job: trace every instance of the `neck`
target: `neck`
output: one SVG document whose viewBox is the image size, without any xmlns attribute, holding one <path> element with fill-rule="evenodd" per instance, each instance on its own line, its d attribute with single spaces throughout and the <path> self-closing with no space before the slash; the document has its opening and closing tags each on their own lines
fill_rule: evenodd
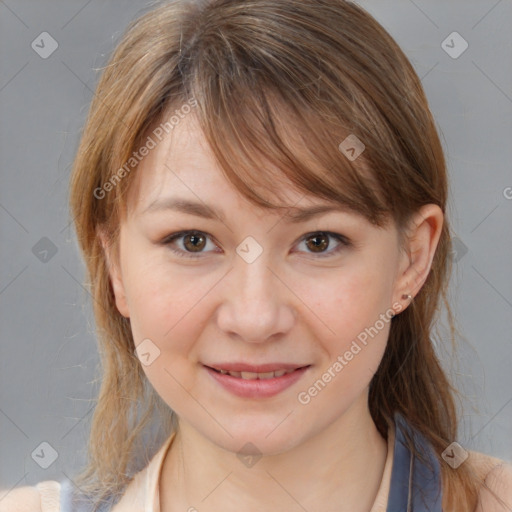
<svg viewBox="0 0 512 512">
<path fill-rule="evenodd" d="M 273 510 L 327 510 L 369 512 L 375 499 L 381 481 L 387 453 L 387 443 L 378 432 L 366 406 L 360 406 L 356 404 L 325 430 L 292 449 L 277 455 L 263 456 L 252 466 L 246 467 L 237 459 L 235 454 L 222 449 L 203 436 L 189 424 L 180 421 L 180 427 L 165 458 L 160 478 L 160 492 L 161 512 L 191 510 L 232 512 L 242 510 L 250 511 Z"/>
</svg>

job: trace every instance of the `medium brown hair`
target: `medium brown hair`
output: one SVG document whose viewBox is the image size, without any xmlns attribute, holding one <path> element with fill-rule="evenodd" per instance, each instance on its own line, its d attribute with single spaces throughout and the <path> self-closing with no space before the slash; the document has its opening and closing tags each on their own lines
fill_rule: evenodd
<svg viewBox="0 0 512 512">
<path fill-rule="evenodd" d="M 443 210 L 445 218 L 429 276 L 410 306 L 392 320 L 386 352 L 370 386 L 369 409 L 377 428 L 385 437 L 388 423 L 398 411 L 431 442 L 442 466 L 444 510 L 469 511 L 475 508 L 479 483 L 466 463 L 454 471 L 439 456 L 457 436 L 457 414 L 453 390 L 434 351 L 431 337 L 441 299 L 448 315 L 452 342 L 455 336 L 454 321 L 447 298 L 451 259 L 451 236 L 446 210 L 448 190 L 445 159 L 436 128 L 420 80 L 405 55 L 389 34 L 361 7 L 343 0 L 209 0 L 166 2 L 132 22 L 104 69 L 93 100 L 71 175 L 70 203 L 80 246 L 85 258 L 95 314 L 102 367 L 101 387 L 91 426 L 88 465 L 76 481 L 82 490 L 96 496 L 119 495 L 137 468 L 132 463 L 145 431 L 157 421 L 168 436 L 176 426 L 174 415 L 148 383 L 137 357 L 129 322 L 116 308 L 104 252 L 98 236 L 99 227 L 109 232 L 114 249 L 126 202 L 126 194 L 137 168 L 126 164 L 153 133 L 151 129 L 166 121 L 185 104 L 194 105 L 189 115 L 195 116 L 226 177 L 248 200 L 266 208 L 280 208 L 275 168 L 300 191 L 348 206 L 381 228 L 391 218 L 402 234 L 407 222 L 420 207 L 433 202 Z M 354 135 L 366 145 L 363 154 L 353 161 L 341 152 L 338 145 L 349 135 Z"/>
</svg>

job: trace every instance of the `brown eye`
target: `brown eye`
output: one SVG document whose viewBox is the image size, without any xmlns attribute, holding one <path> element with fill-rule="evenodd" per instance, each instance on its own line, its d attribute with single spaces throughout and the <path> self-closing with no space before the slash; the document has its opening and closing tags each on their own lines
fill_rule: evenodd
<svg viewBox="0 0 512 512">
<path fill-rule="evenodd" d="M 174 253 L 182 257 L 195 258 L 203 257 L 212 251 L 208 250 L 208 243 L 214 248 L 216 247 L 211 238 L 211 236 L 200 231 L 192 230 L 188 230 L 172 234 L 164 239 L 161 243 L 169 248 Z M 218 252 L 214 250 L 213 252 Z"/>
<path fill-rule="evenodd" d="M 314 235 L 307 238 L 306 243 L 307 247 L 313 252 L 322 252 L 329 247 L 329 237 L 323 233 L 319 233 Z"/>
<path fill-rule="evenodd" d="M 344 249 L 352 246 L 351 241 L 343 235 L 337 233 L 327 232 L 313 232 L 307 234 L 302 237 L 299 245 L 304 245 L 306 254 L 313 254 L 318 258 L 324 258 L 336 255 Z M 330 243 L 334 240 L 334 244 Z"/>
<path fill-rule="evenodd" d="M 192 252 L 200 252 L 205 247 L 206 243 L 206 238 L 202 234 L 193 233 L 183 236 L 183 243 L 186 249 Z"/>
</svg>

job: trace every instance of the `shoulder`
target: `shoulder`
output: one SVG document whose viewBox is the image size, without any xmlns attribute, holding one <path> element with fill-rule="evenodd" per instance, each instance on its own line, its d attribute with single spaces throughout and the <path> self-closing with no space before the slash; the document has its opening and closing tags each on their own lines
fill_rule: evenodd
<svg viewBox="0 0 512 512">
<path fill-rule="evenodd" d="M 0 512 L 41 512 L 41 498 L 39 490 L 36 486 L 24 486 L 10 490 L 2 489 L 0 491 Z"/>
<path fill-rule="evenodd" d="M 478 498 L 478 505 L 475 512 L 507 512 L 512 511 L 512 465 L 506 461 L 477 452 L 471 451 L 470 456 L 472 467 L 481 483 Z"/>
<path fill-rule="evenodd" d="M 58 510 L 60 499 L 61 483 L 53 480 L 42 481 L 33 486 L 25 486 L 9 490 L 5 489 L 0 489 L 0 512 L 44 512 L 47 510 Z"/>
</svg>

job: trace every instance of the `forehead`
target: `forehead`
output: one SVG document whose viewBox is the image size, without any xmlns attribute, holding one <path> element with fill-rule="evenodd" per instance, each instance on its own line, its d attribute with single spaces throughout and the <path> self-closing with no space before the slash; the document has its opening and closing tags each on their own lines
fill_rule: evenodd
<svg viewBox="0 0 512 512">
<path fill-rule="evenodd" d="M 169 198 L 180 198 L 189 203 L 197 203 L 196 210 L 201 210 L 201 204 L 216 204 L 220 208 L 211 208 L 222 218 L 221 208 L 228 203 L 236 203 L 236 207 L 242 207 L 245 198 L 238 192 L 224 174 L 216 160 L 197 122 L 191 114 L 184 119 L 157 143 L 155 147 L 142 159 L 137 168 L 128 192 L 127 205 L 129 213 L 141 213 L 149 208 L 155 207 L 162 199 L 167 198 L 167 205 L 176 201 Z M 329 205 L 341 208 L 339 204 L 326 201 L 296 189 L 277 169 L 271 169 L 267 163 L 265 169 L 255 167 L 254 172 L 256 180 L 258 172 L 271 173 L 275 188 L 260 193 L 276 205 L 298 216 L 301 209 L 314 206 Z"/>
</svg>

